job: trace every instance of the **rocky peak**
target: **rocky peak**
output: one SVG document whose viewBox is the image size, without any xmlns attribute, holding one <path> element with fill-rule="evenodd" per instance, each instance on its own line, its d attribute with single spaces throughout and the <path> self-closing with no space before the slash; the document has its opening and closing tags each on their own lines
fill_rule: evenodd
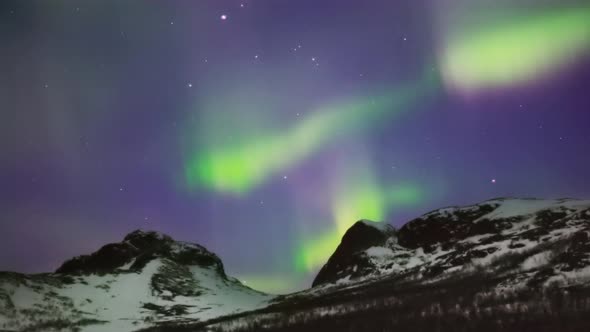
<svg viewBox="0 0 590 332">
<path fill-rule="evenodd" d="M 147 250 L 156 247 L 169 245 L 175 241 L 169 236 L 158 232 L 152 231 L 146 231 L 139 229 L 130 233 L 125 236 L 123 242 L 127 242 L 135 247 L 140 250 Z"/>
<path fill-rule="evenodd" d="M 165 259 L 181 265 L 196 265 L 215 268 L 221 275 L 225 277 L 221 260 L 214 254 L 210 252 L 200 245 L 176 241 L 166 234 L 152 231 L 136 230 L 125 236 L 122 242 L 107 244 L 94 253 L 75 257 L 65 262 L 57 269 L 55 273 L 70 274 L 112 273 L 125 267 L 130 270 L 140 270 L 149 262 L 155 259 Z"/>
<path fill-rule="evenodd" d="M 360 220 L 350 227 L 344 235 L 338 248 L 341 254 L 346 254 L 355 252 L 361 250 L 363 250 L 375 245 L 379 245 L 384 243 L 391 231 L 393 231 L 393 227 L 385 223 L 379 223 L 366 220 Z"/>
<path fill-rule="evenodd" d="M 273 297 L 253 290 L 225 274 L 221 260 L 215 255 L 200 245 L 177 241 L 164 234 L 150 231 L 137 230 L 126 235 L 121 242 L 107 244 L 93 253 L 76 257 L 67 261 L 53 273 L 26 275 L 15 273 L 0 272 L 0 332 L 7 328 L 11 331 L 52 331 L 56 330 L 81 331 L 134 331 L 168 321 L 198 322 L 217 317 L 265 307 Z"/>
<path fill-rule="evenodd" d="M 367 262 L 362 258 L 353 254 L 367 249 L 373 246 L 383 245 L 387 239 L 394 231 L 393 227 L 385 223 L 378 223 L 366 220 L 360 220 L 348 229 L 342 238 L 341 242 L 334 253 L 320 271 L 313 282 L 314 286 L 328 282 L 332 282 L 339 278 L 339 273 L 344 267 L 351 266 L 357 266 L 354 273 L 361 273 L 363 267 Z"/>
</svg>

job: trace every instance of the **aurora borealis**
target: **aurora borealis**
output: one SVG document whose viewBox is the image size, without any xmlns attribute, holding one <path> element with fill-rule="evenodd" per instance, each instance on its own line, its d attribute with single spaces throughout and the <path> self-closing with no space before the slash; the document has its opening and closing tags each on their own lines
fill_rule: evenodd
<svg viewBox="0 0 590 332">
<path fill-rule="evenodd" d="M 495 19 L 501 22 L 481 23 L 471 29 L 463 29 L 450 33 L 449 41 L 444 43 L 441 61 L 443 74 L 451 84 L 463 89 L 483 89 L 529 82 L 559 70 L 571 63 L 577 57 L 590 50 L 590 3 L 584 6 L 565 9 L 557 9 L 547 12 L 518 15 L 511 13 L 504 13 L 504 17 Z"/>
<path fill-rule="evenodd" d="M 394 87 L 385 96 L 365 98 L 359 101 L 351 101 L 319 108 L 310 112 L 309 118 L 302 118 L 295 128 L 283 130 L 284 132 L 266 135 L 257 133 L 260 130 L 251 130 L 245 138 L 241 137 L 230 143 L 229 147 L 212 145 L 209 152 L 198 152 L 198 148 L 190 147 L 188 153 L 192 154 L 192 149 L 197 149 L 195 155 L 191 157 L 186 166 L 186 178 L 189 186 L 201 186 L 217 191 L 235 193 L 244 193 L 256 186 L 263 184 L 264 179 L 276 176 L 278 172 L 303 161 L 321 150 L 324 145 L 343 136 L 347 136 L 366 128 L 375 127 L 382 118 L 392 121 L 395 114 L 411 109 L 414 103 L 432 89 L 432 78 L 407 87 Z M 189 129 L 189 134 L 207 132 L 208 122 L 199 122 L 199 126 Z M 228 135 L 234 134 L 232 129 Z M 201 141 L 196 137 L 195 142 Z"/>
<path fill-rule="evenodd" d="M 201 244 L 220 255 L 228 273 L 261 290 L 281 293 L 304 288 L 337 246 L 343 233 L 359 218 L 400 225 L 418 215 L 443 206 L 465 204 L 501 196 L 590 198 L 590 153 L 590 94 L 590 4 L 586 1 L 439 0 L 421 1 L 372 0 L 366 1 L 211 0 L 195 1 L 92 2 L 72 1 L 4 1 L 0 6 L 2 41 L 0 91 L 0 157 L 0 233 L 0 269 L 33 272 L 52 270 L 68 257 L 86 253 L 137 228 L 160 230 L 177 239 Z"/>
</svg>

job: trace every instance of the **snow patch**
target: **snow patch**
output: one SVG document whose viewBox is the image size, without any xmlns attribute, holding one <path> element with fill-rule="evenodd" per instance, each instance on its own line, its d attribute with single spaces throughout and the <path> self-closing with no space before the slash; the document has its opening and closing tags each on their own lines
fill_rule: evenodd
<svg viewBox="0 0 590 332">
<path fill-rule="evenodd" d="M 521 264 L 521 268 L 526 271 L 536 269 L 543 266 L 548 264 L 552 258 L 553 258 L 554 254 L 552 251 L 548 250 L 536 254 L 529 257 Z"/>
</svg>

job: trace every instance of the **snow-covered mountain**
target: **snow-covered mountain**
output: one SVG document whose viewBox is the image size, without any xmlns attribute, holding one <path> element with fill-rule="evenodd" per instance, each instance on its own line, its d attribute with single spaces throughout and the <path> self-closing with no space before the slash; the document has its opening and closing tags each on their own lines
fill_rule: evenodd
<svg viewBox="0 0 590 332">
<path fill-rule="evenodd" d="M 64 263 L 55 273 L 31 275 L 0 272 L 0 331 L 193 331 L 387 331 L 391 330 L 442 331 L 470 330 L 487 331 L 580 331 L 590 329 L 590 201 L 567 199 L 549 200 L 527 199 L 495 199 L 469 206 L 444 208 L 426 214 L 396 229 L 389 225 L 363 220 L 356 223 L 344 235 L 339 246 L 315 278 L 312 288 L 292 294 L 273 296 L 258 292 L 225 275 L 221 259 L 199 245 L 174 241 L 168 236 L 153 232 L 136 231 L 126 236 L 122 242 L 106 245 L 93 254 L 74 258 Z"/>
<path fill-rule="evenodd" d="M 534 284 L 547 286 L 552 283 L 587 283 L 590 279 L 590 201 L 569 199 L 549 200 L 527 199 L 493 199 L 471 206 L 446 208 L 433 211 L 407 223 L 398 230 L 367 221 L 358 222 L 348 230 L 338 248 L 313 281 L 314 286 L 334 284 L 349 284 L 393 275 L 425 280 L 436 280 L 454 273 L 469 273 L 481 268 L 488 272 L 511 276 L 502 283 L 502 287 L 527 287 Z M 506 262 L 509 258 L 523 260 L 517 268 L 506 269 Z"/>
<path fill-rule="evenodd" d="M 316 276 L 311 289 L 275 298 L 269 307 L 236 317 L 228 317 L 209 324 L 192 325 L 196 328 L 211 328 L 215 331 L 236 332 L 271 331 L 275 332 L 308 331 L 488 331 L 518 331 L 569 332 L 590 330 L 590 201 L 568 199 L 548 200 L 526 199 L 494 199 L 470 206 L 439 209 L 412 220 L 397 230 L 386 224 L 363 220 L 356 223 L 347 231 L 337 249 Z"/>
<path fill-rule="evenodd" d="M 158 322 L 173 320 L 177 322 L 185 320 L 198 321 L 266 306 L 272 296 L 248 288 L 235 279 L 226 276 L 220 259 L 200 245 L 175 241 L 166 235 L 154 232 L 135 231 L 127 235 L 122 242 L 105 245 L 93 254 L 76 257 L 64 263 L 55 273 L 28 275 L 0 271 L 0 331 L 47 331 L 63 329 L 69 331 L 131 331 L 150 326 Z"/>
</svg>

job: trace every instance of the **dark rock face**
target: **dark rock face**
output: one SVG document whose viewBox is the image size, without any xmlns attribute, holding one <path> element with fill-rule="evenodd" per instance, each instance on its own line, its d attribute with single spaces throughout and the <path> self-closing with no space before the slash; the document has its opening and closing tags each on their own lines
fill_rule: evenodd
<svg viewBox="0 0 590 332">
<path fill-rule="evenodd" d="M 556 261 L 560 266 L 562 271 L 566 271 L 568 272 L 577 269 L 583 268 L 590 265 L 590 239 L 587 231 L 579 231 L 572 236 L 570 245 L 568 249 L 557 257 Z"/>
<path fill-rule="evenodd" d="M 171 237 L 160 233 L 137 230 L 127 235 L 122 242 L 118 243 L 107 244 L 96 252 L 89 255 L 84 255 L 73 258 L 65 262 L 57 269 L 56 273 L 73 275 L 78 274 L 103 273 L 109 273 L 131 262 L 130 270 L 140 270 L 149 262 L 157 258 L 164 258 L 181 265 L 197 265 L 207 267 L 213 266 L 221 275 L 225 277 L 222 262 L 216 255 L 208 251 L 202 246 L 174 241 Z"/>
<path fill-rule="evenodd" d="M 107 244 L 91 255 L 84 255 L 73 258 L 63 263 L 56 271 L 56 273 L 70 274 L 85 273 L 97 273 L 110 271 L 122 266 L 129 262 L 139 253 L 138 249 L 130 244 L 124 242 L 120 243 Z"/>
<path fill-rule="evenodd" d="M 175 241 L 172 238 L 166 235 L 160 233 L 154 232 L 148 232 L 137 230 L 133 232 L 126 235 L 123 241 L 128 243 L 132 245 L 141 251 L 152 250 L 165 246 L 169 245 Z"/>
<path fill-rule="evenodd" d="M 354 254 L 374 246 L 383 245 L 387 239 L 389 234 L 362 221 L 358 221 L 345 234 L 342 239 L 340 244 L 334 253 L 320 271 L 313 282 L 313 286 L 335 281 L 339 278 L 339 273 L 346 267 L 352 267 L 356 266 L 354 273 L 362 274 L 363 269 L 370 266 L 365 257 Z"/>
<path fill-rule="evenodd" d="M 401 228 L 398 233 L 398 238 L 399 244 L 405 247 L 413 249 L 423 247 L 427 252 L 434 244 L 454 242 L 471 235 L 475 235 L 488 233 L 492 233 L 503 227 L 499 223 L 487 221 L 486 222 L 474 224 L 473 221 L 489 213 L 495 209 L 498 205 L 486 204 L 470 209 L 455 211 L 452 215 L 448 215 L 432 213 L 420 218 L 410 221 Z"/>
</svg>

